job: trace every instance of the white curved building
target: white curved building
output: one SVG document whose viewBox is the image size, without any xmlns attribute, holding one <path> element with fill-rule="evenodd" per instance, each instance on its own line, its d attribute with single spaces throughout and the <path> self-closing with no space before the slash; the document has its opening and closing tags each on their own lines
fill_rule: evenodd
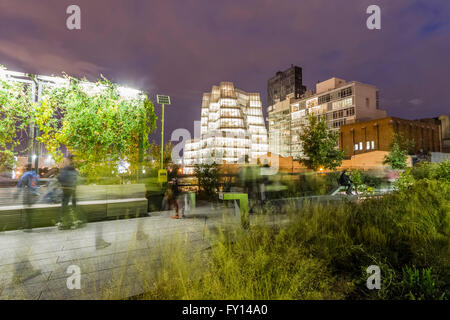
<svg viewBox="0 0 450 320">
<path fill-rule="evenodd" d="M 244 163 L 246 155 L 250 161 L 267 153 L 268 149 L 267 133 L 262 112 L 262 105 L 259 93 L 249 93 L 235 88 L 232 82 L 221 82 L 219 86 L 213 86 L 210 93 L 204 93 L 202 102 L 201 115 L 201 139 L 194 139 L 186 142 L 183 158 L 184 158 L 185 173 L 192 173 L 195 164 L 210 163 L 215 162 L 219 164 L 225 163 Z"/>
</svg>

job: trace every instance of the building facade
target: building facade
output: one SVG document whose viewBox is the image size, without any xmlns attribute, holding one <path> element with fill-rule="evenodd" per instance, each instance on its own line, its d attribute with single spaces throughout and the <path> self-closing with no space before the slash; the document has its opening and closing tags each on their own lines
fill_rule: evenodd
<svg viewBox="0 0 450 320">
<path fill-rule="evenodd" d="M 302 78 L 302 68 L 297 66 L 291 65 L 291 67 L 284 71 L 278 71 L 275 76 L 268 80 L 268 85 L 267 90 L 268 94 L 268 98 L 267 102 L 269 106 L 271 106 L 278 102 L 282 101 L 286 99 L 287 95 L 293 94 L 294 98 L 298 98 L 306 91 L 306 87 L 303 85 Z"/>
<path fill-rule="evenodd" d="M 291 154 L 291 107 L 290 102 L 293 96 L 291 93 L 286 99 L 282 101 L 275 104 L 275 106 L 268 108 L 268 119 L 269 137 L 269 150 L 271 153 L 280 155 L 284 157 L 289 157 Z"/>
<path fill-rule="evenodd" d="M 448 115 L 442 115 L 438 117 L 438 118 L 440 125 L 441 132 L 442 146 L 441 148 L 443 153 L 450 153 L 450 116 Z"/>
<path fill-rule="evenodd" d="M 268 150 L 267 133 L 262 112 L 262 105 L 259 93 L 248 93 L 234 87 L 233 82 L 221 82 L 219 86 L 213 86 L 211 92 L 203 95 L 201 114 L 201 137 L 186 142 L 183 157 L 185 173 L 192 173 L 195 164 L 210 163 L 215 162 L 221 164 L 225 161 L 227 163 L 243 163 L 246 159 L 251 160 L 261 155 L 266 154 Z"/>
<path fill-rule="evenodd" d="M 284 156 L 293 156 L 294 160 L 303 156 L 301 143 L 299 137 L 303 125 L 307 124 L 309 115 L 313 115 L 325 119 L 329 128 L 333 130 L 338 131 L 341 126 L 346 124 L 386 117 L 386 111 L 379 109 L 379 98 L 378 89 L 374 86 L 354 81 L 350 82 L 337 78 L 333 78 L 316 84 L 316 91 L 308 91 L 297 99 L 290 94 L 285 100 L 268 107 L 269 139 L 269 151 Z M 281 123 L 290 123 L 284 127 L 284 131 L 279 129 Z M 287 105 L 289 105 L 289 112 L 286 112 Z"/>
<path fill-rule="evenodd" d="M 402 137 L 413 142 L 413 149 L 411 153 L 415 154 L 441 151 L 441 144 L 440 125 L 434 121 L 428 120 L 407 120 L 394 117 L 384 117 L 384 118 L 343 125 L 340 129 L 339 145 L 341 150 L 345 151 L 346 158 L 347 157 L 372 151 L 390 151 L 395 134 L 401 134 Z"/>
</svg>

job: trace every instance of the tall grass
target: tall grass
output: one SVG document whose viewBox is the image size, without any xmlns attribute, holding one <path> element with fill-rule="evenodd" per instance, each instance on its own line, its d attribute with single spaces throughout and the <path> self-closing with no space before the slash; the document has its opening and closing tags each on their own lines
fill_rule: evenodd
<svg viewBox="0 0 450 320">
<path fill-rule="evenodd" d="M 357 203 L 344 202 L 337 205 L 312 205 L 289 212 L 290 222 L 284 225 L 257 225 L 246 231 L 238 230 L 220 231 L 211 248 L 192 255 L 188 250 L 175 249 L 162 254 L 162 268 L 154 274 L 153 279 L 146 288 L 144 299 L 448 299 L 450 291 L 450 185 L 448 181 L 425 180 L 418 181 L 405 192 L 396 192 L 381 198 L 373 198 Z M 376 264 L 382 271 L 382 290 L 367 290 L 367 266 Z"/>
</svg>

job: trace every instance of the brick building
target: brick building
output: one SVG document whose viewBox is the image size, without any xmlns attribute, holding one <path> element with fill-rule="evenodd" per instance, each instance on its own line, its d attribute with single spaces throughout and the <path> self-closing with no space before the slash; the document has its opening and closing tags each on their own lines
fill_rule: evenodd
<svg viewBox="0 0 450 320">
<path fill-rule="evenodd" d="M 394 133 L 401 133 L 405 139 L 414 140 L 414 148 L 413 153 L 416 154 L 422 152 L 441 152 L 442 141 L 440 123 L 435 119 L 413 120 L 407 120 L 394 117 L 386 117 L 379 119 L 343 125 L 340 128 L 339 145 L 341 150 L 344 150 L 346 157 L 376 150 L 381 151 L 390 151 L 390 147 L 393 141 Z"/>
</svg>

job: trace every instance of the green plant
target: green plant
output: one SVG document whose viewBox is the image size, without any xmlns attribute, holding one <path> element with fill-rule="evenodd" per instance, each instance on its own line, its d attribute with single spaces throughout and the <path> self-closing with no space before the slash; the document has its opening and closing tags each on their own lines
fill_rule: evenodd
<svg viewBox="0 0 450 320">
<path fill-rule="evenodd" d="M 362 172 L 359 170 L 353 170 L 355 171 L 351 171 L 349 175 L 351 180 L 353 181 L 355 188 L 358 193 L 358 191 L 360 192 L 364 191 L 365 187 L 363 184 L 363 179 Z"/>
<path fill-rule="evenodd" d="M 195 165 L 194 173 L 198 181 L 199 188 L 201 193 L 203 193 L 208 200 L 213 200 L 213 201 L 217 199 L 216 195 L 216 191 L 219 187 L 220 171 L 219 165 L 215 163 L 209 164 L 200 164 Z"/>
<path fill-rule="evenodd" d="M 303 126 L 302 132 L 299 136 L 299 139 L 303 147 L 304 158 L 300 159 L 309 169 L 318 170 L 319 168 L 330 169 L 335 169 L 342 164 L 344 157 L 344 152 L 338 150 L 337 146 L 338 142 L 338 134 L 328 129 L 326 122 L 322 117 L 319 121 L 316 116 L 310 115 L 308 124 Z"/>
<path fill-rule="evenodd" d="M 148 153 L 149 157 L 153 159 L 155 161 L 155 165 L 159 167 L 160 167 L 161 157 L 161 145 L 156 143 L 157 142 L 152 142 L 149 146 Z M 164 167 L 166 167 L 166 168 L 172 164 L 172 154 L 173 146 L 172 142 L 168 142 L 170 143 L 165 144 L 163 154 Z"/>
<path fill-rule="evenodd" d="M 14 168 L 16 161 L 14 157 L 14 153 L 10 150 L 1 150 L 0 153 L 0 172 L 10 171 Z"/>
<path fill-rule="evenodd" d="M 25 131 L 32 122 L 34 117 L 34 111 L 35 105 L 32 101 L 31 96 L 31 87 L 21 82 L 9 82 L 0 78 L 0 160 L 0 171 L 11 170 L 14 165 L 14 151 L 24 137 Z M 1 64 L 0 69 L 5 69 Z"/>
<path fill-rule="evenodd" d="M 400 170 L 406 168 L 407 164 L 406 161 L 409 153 L 412 149 L 413 145 L 413 142 L 404 138 L 401 134 L 395 134 L 391 146 L 391 150 L 389 154 L 385 156 L 383 163 L 390 165 L 393 169 Z"/>
<path fill-rule="evenodd" d="M 339 173 L 337 172 L 322 173 L 312 172 L 302 173 L 298 175 L 297 179 L 288 179 L 285 183 L 287 186 L 287 191 L 282 195 L 285 197 L 297 197 L 315 195 L 325 195 L 338 186 L 338 182 Z"/>
<path fill-rule="evenodd" d="M 376 176 L 372 173 L 363 171 L 362 173 L 361 171 L 362 179 L 362 183 L 367 186 L 370 187 L 375 188 L 379 188 L 382 183 L 382 179 L 381 178 Z"/>
<path fill-rule="evenodd" d="M 446 161 L 438 163 L 422 162 L 418 164 L 411 168 L 408 168 L 401 174 L 399 178 L 395 183 L 395 187 L 400 190 L 406 190 L 417 182 L 423 180 L 431 180 L 446 181 L 450 181 L 450 161 L 446 160 Z"/>
<path fill-rule="evenodd" d="M 450 161 L 447 160 L 439 163 L 423 162 L 418 164 L 411 169 L 411 173 L 415 180 L 427 179 L 437 179 L 450 180 Z"/>
<path fill-rule="evenodd" d="M 446 298 L 446 293 L 442 291 L 439 287 L 439 282 L 436 276 L 432 272 L 432 268 L 424 268 L 420 270 L 415 267 L 410 267 L 406 266 L 403 270 L 403 278 L 401 284 L 402 284 L 405 296 L 406 299 L 419 300 L 442 300 Z"/>
<path fill-rule="evenodd" d="M 80 172 L 90 177 L 100 177 L 99 173 L 105 168 L 112 174 L 117 174 L 114 169 L 116 162 L 125 158 L 131 165 L 132 170 L 136 172 L 139 159 L 138 149 L 146 150 L 149 145 L 147 135 L 155 128 L 156 122 L 153 105 L 145 96 L 129 99 L 121 96 L 116 85 L 104 78 L 100 79 L 96 84 L 95 91 L 89 91 L 81 80 L 70 77 L 66 77 L 69 81 L 70 85 L 66 87 L 46 88 L 40 105 L 36 110 L 36 122 L 42 133 L 38 140 L 44 144 L 55 160 L 62 160 L 62 155 L 59 147 L 64 144 L 76 157 Z"/>
</svg>

